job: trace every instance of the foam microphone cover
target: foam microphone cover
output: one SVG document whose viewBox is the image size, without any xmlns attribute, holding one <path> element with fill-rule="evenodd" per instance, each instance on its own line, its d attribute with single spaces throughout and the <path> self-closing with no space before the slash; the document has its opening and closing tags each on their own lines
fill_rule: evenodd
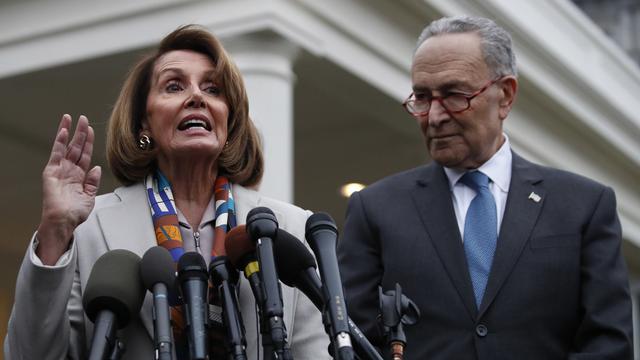
<svg viewBox="0 0 640 360">
<path fill-rule="evenodd" d="M 245 225 L 240 225 L 235 227 L 228 232 L 226 236 L 225 247 L 227 257 L 232 265 L 239 271 L 243 271 L 247 264 L 256 260 L 256 254 L 255 256 L 256 247 L 255 243 L 250 238 Z"/>
<path fill-rule="evenodd" d="M 287 285 L 293 287 L 298 287 L 300 273 L 309 268 L 316 268 L 316 263 L 312 254 L 301 241 L 291 234 L 282 229 L 278 229 L 277 241 L 274 242 L 274 255 L 276 262 L 277 270 L 280 280 Z"/>
<path fill-rule="evenodd" d="M 301 241 L 291 234 L 279 228 L 277 240 L 274 243 L 274 256 L 277 270 L 280 280 L 285 284 L 291 287 L 296 287 L 306 295 L 314 304 L 318 309 L 322 311 L 324 304 L 321 288 L 322 284 L 316 272 L 316 264 L 315 259 L 311 253 Z"/>
<path fill-rule="evenodd" d="M 142 281 L 146 289 L 153 292 L 154 284 L 161 283 L 166 286 L 169 296 L 169 302 L 171 306 L 175 306 L 179 304 L 178 297 L 178 292 L 176 272 L 176 266 L 170 253 L 167 249 L 161 246 L 154 246 L 145 252 L 140 263 L 140 272 Z"/>
<path fill-rule="evenodd" d="M 146 290 L 143 285 L 140 276 L 140 257 L 130 251 L 122 249 L 116 249 L 103 254 L 95 263 L 91 271 L 83 296 L 83 307 L 90 320 L 95 322 L 98 313 L 104 309 L 115 313 L 118 328 L 123 328 L 130 322 L 131 318 L 139 313 Z"/>
</svg>

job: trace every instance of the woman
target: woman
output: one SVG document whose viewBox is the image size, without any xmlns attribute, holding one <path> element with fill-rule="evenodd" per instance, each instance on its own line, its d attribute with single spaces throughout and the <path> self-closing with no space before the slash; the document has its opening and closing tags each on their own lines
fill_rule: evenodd
<svg viewBox="0 0 640 360">
<path fill-rule="evenodd" d="M 249 188 L 259 183 L 263 170 L 262 155 L 256 131 L 248 115 L 248 101 L 240 74 L 216 38 L 202 28 L 187 26 L 178 29 L 162 40 L 157 51 L 139 62 L 128 76 L 111 115 L 107 139 L 107 157 L 113 173 L 125 185 L 108 194 L 96 197 L 101 175 L 100 166 L 90 167 L 94 133 L 86 117 L 81 116 L 71 139 L 71 116 L 62 117 L 49 160 L 43 172 L 43 204 L 41 222 L 33 238 L 19 272 L 15 300 L 4 350 L 6 359 L 86 359 L 92 325 L 84 316 L 81 299 L 92 265 L 103 253 L 116 248 L 127 249 L 141 256 L 150 247 L 171 242 L 173 255 L 198 250 L 208 262 L 223 241 L 227 230 L 245 220 L 247 213 L 256 206 L 267 206 L 275 212 L 281 226 L 303 240 L 305 220 L 310 213 L 291 205 L 263 197 Z M 298 359 L 326 357 L 327 341 L 319 313 L 305 296 L 283 285 L 284 317 L 293 356 Z M 124 359 L 152 358 L 153 350 L 153 327 L 150 297 L 148 293 L 139 316 L 119 335 L 127 347 Z M 241 311 L 244 315 L 249 358 L 256 358 L 257 340 L 253 297 L 244 279 L 239 294 Z M 174 199 L 164 212 L 158 210 L 157 199 L 165 195 Z M 221 201 L 228 210 L 216 218 L 215 205 Z M 161 226 L 175 231 L 153 231 Z"/>
</svg>

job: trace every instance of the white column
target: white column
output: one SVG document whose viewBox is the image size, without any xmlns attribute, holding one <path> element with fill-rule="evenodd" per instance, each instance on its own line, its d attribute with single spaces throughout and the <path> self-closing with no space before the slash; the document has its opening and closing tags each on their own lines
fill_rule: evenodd
<svg viewBox="0 0 640 360">
<path fill-rule="evenodd" d="M 264 151 L 265 165 L 264 176 L 259 188 L 262 194 L 288 202 L 293 202 L 293 89 L 295 78 L 292 67 L 299 48 L 288 40 L 272 33 L 257 33 L 226 40 L 225 45 L 242 73 L 249 98 L 249 112 L 260 133 Z"/>
</svg>

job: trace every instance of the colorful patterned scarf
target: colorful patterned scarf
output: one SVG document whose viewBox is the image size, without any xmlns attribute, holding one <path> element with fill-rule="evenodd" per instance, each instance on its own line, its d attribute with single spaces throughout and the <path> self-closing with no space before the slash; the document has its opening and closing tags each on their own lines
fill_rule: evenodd
<svg viewBox="0 0 640 360">
<path fill-rule="evenodd" d="M 158 245 L 162 246 L 170 252 L 176 264 L 184 252 L 183 241 L 179 227 L 175 202 L 169 182 L 159 170 L 154 174 L 149 174 L 145 181 Z M 237 225 L 235 214 L 235 204 L 232 196 L 231 185 L 225 177 L 219 176 L 215 179 L 214 190 L 215 216 L 214 242 L 211 253 L 211 260 L 224 253 L 224 247 L 226 234 L 229 230 Z M 177 359 L 189 359 L 189 350 L 187 336 L 185 332 L 185 321 L 180 306 L 176 306 L 171 309 L 172 326 Z M 208 331 L 210 359 L 224 358 L 226 352 L 224 346 L 225 332 L 220 319 L 213 321 Z M 210 304 L 219 309 L 220 303 L 217 295 L 210 285 Z"/>
</svg>

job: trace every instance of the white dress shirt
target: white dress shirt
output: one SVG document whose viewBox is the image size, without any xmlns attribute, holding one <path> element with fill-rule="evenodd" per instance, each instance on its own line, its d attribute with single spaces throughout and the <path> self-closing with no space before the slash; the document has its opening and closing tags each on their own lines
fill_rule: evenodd
<svg viewBox="0 0 640 360">
<path fill-rule="evenodd" d="M 512 156 L 509 139 L 504 133 L 505 141 L 498 151 L 486 162 L 476 170 L 480 171 L 490 178 L 489 188 L 496 202 L 497 220 L 497 233 L 499 234 L 501 224 L 506 204 L 512 171 Z M 463 238 L 466 214 L 471 202 L 476 195 L 476 191 L 465 185 L 459 181 L 466 172 L 471 170 L 462 170 L 444 167 L 449 182 L 453 204 L 459 230 Z"/>
</svg>

